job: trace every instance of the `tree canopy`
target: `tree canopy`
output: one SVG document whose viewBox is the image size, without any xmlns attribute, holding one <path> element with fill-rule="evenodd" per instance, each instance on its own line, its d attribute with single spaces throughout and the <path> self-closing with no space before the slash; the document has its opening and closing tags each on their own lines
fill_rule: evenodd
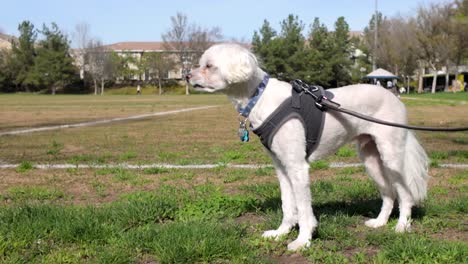
<svg viewBox="0 0 468 264">
<path fill-rule="evenodd" d="M 296 16 L 290 15 L 280 23 L 281 29 L 278 35 L 266 19 L 259 31 L 255 31 L 253 36 L 252 43 L 254 53 L 258 56 L 264 69 L 270 74 L 281 79 L 286 80 L 301 79 L 307 82 L 321 85 L 325 87 L 334 87 L 351 83 L 351 78 L 353 61 L 350 55 L 351 49 L 351 42 L 349 36 L 349 27 L 344 18 L 341 17 L 336 21 L 334 31 L 329 31 L 325 25 L 320 22 L 319 18 L 315 18 L 309 29 L 309 33 L 306 38 L 303 33 L 306 25 Z"/>
</svg>

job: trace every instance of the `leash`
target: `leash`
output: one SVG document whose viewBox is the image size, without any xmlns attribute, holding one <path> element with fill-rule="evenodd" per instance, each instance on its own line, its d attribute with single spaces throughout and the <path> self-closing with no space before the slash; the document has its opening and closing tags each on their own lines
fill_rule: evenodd
<svg viewBox="0 0 468 264">
<path fill-rule="evenodd" d="M 384 125 L 415 130 L 428 131 L 442 131 L 449 132 L 464 131 L 468 131 L 468 127 L 445 128 L 437 127 L 425 127 L 409 125 L 402 124 L 390 122 L 375 118 L 347 109 L 341 107 L 341 105 L 333 101 L 322 95 L 317 95 L 313 93 L 317 91 L 322 87 L 314 85 L 310 85 L 300 80 L 294 80 L 290 83 L 296 91 L 300 92 L 304 92 L 312 96 L 315 100 L 315 104 L 320 110 L 325 111 L 329 109 L 356 117 L 367 121 L 376 123 Z"/>
</svg>

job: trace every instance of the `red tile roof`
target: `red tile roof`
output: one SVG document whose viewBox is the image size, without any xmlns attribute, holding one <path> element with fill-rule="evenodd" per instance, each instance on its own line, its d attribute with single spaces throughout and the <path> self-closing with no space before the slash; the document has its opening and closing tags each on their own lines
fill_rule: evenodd
<svg viewBox="0 0 468 264">
<path fill-rule="evenodd" d="M 113 44 L 107 45 L 104 46 L 114 51 L 121 51 L 125 50 L 138 51 L 160 51 L 167 50 L 165 46 L 164 47 L 164 42 L 119 42 Z"/>
</svg>

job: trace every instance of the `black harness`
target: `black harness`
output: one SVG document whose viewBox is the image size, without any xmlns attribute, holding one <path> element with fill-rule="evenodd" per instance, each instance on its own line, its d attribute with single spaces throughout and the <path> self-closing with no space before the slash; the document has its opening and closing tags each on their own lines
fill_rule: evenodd
<svg viewBox="0 0 468 264">
<path fill-rule="evenodd" d="M 260 127 L 259 127 L 252 131 L 258 136 L 259 136 L 262 143 L 267 149 L 271 151 L 271 146 L 273 137 L 281 126 L 288 121 L 295 118 L 302 122 L 306 135 L 306 158 L 308 158 L 316 148 L 322 134 L 324 121 L 325 119 L 324 108 L 320 103 L 323 98 L 333 98 L 333 93 L 326 91 L 320 86 L 308 85 L 299 80 L 296 80 L 291 83 L 293 88 L 291 97 L 287 98 L 263 123 Z"/>
</svg>

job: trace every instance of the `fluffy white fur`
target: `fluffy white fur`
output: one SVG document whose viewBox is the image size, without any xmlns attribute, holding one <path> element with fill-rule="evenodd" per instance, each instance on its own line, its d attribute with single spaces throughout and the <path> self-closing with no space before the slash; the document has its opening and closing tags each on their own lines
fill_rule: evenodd
<svg viewBox="0 0 468 264">
<path fill-rule="evenodd" d="M 355 141 L 361 159 L 369 175 L 375 182 L 380 192 L 383 201 L 381 210 L 378 216 L 365 222 L 366 226 L 376 228 L 386 225 L 393 208 L 395 199 L 398 200 L 400 214 L 395 230 L 399 232 L 410 231 L 411 208 L 426 198 L 428 162 L 426 154 L 411 131 L 372 123 L 330 110 L 326 112 L 323 134 L 319 145 L 307 161 L 304 157 L 306 152 L 304 128 L 299 120 L 293 119 L 285 123 L 273 138 L 270 154 L 273 160 L 280 185 L 283 215 L 282 223 L 277 229 L 264 232 L 263 237 L 277 238 L 288 233 L 298 223 L 299 234 L 296 240 L 287 245 L 289 250 L 296 250 L 310 245 L 312 235 L 318 223 L 312 209 L 309 174 L 309 162 L 323 158 L 334 153 L 342 146 L 351 141 Z M 266 73 L 260 69 L 254 55 L 241 46 L 234 44 L 219 44 L 208 49 L 200 59 L 200 67 L 192 71 L 187 78 L 196 89 L 210 92 L 223 90 L 237 105 L 245 106 Z M 399 99 L 385 89 L 373 85 L 359 84 L 333 89 L 334 98 L 342 107 L 391 122 L 407 123 L 406 109 Z M 255 129 L 287 98 L 291 95 L 292 88 L 289 83 L 271 78 L 263 94 L 251 112 L 249 119 Z"/>
</svg>

